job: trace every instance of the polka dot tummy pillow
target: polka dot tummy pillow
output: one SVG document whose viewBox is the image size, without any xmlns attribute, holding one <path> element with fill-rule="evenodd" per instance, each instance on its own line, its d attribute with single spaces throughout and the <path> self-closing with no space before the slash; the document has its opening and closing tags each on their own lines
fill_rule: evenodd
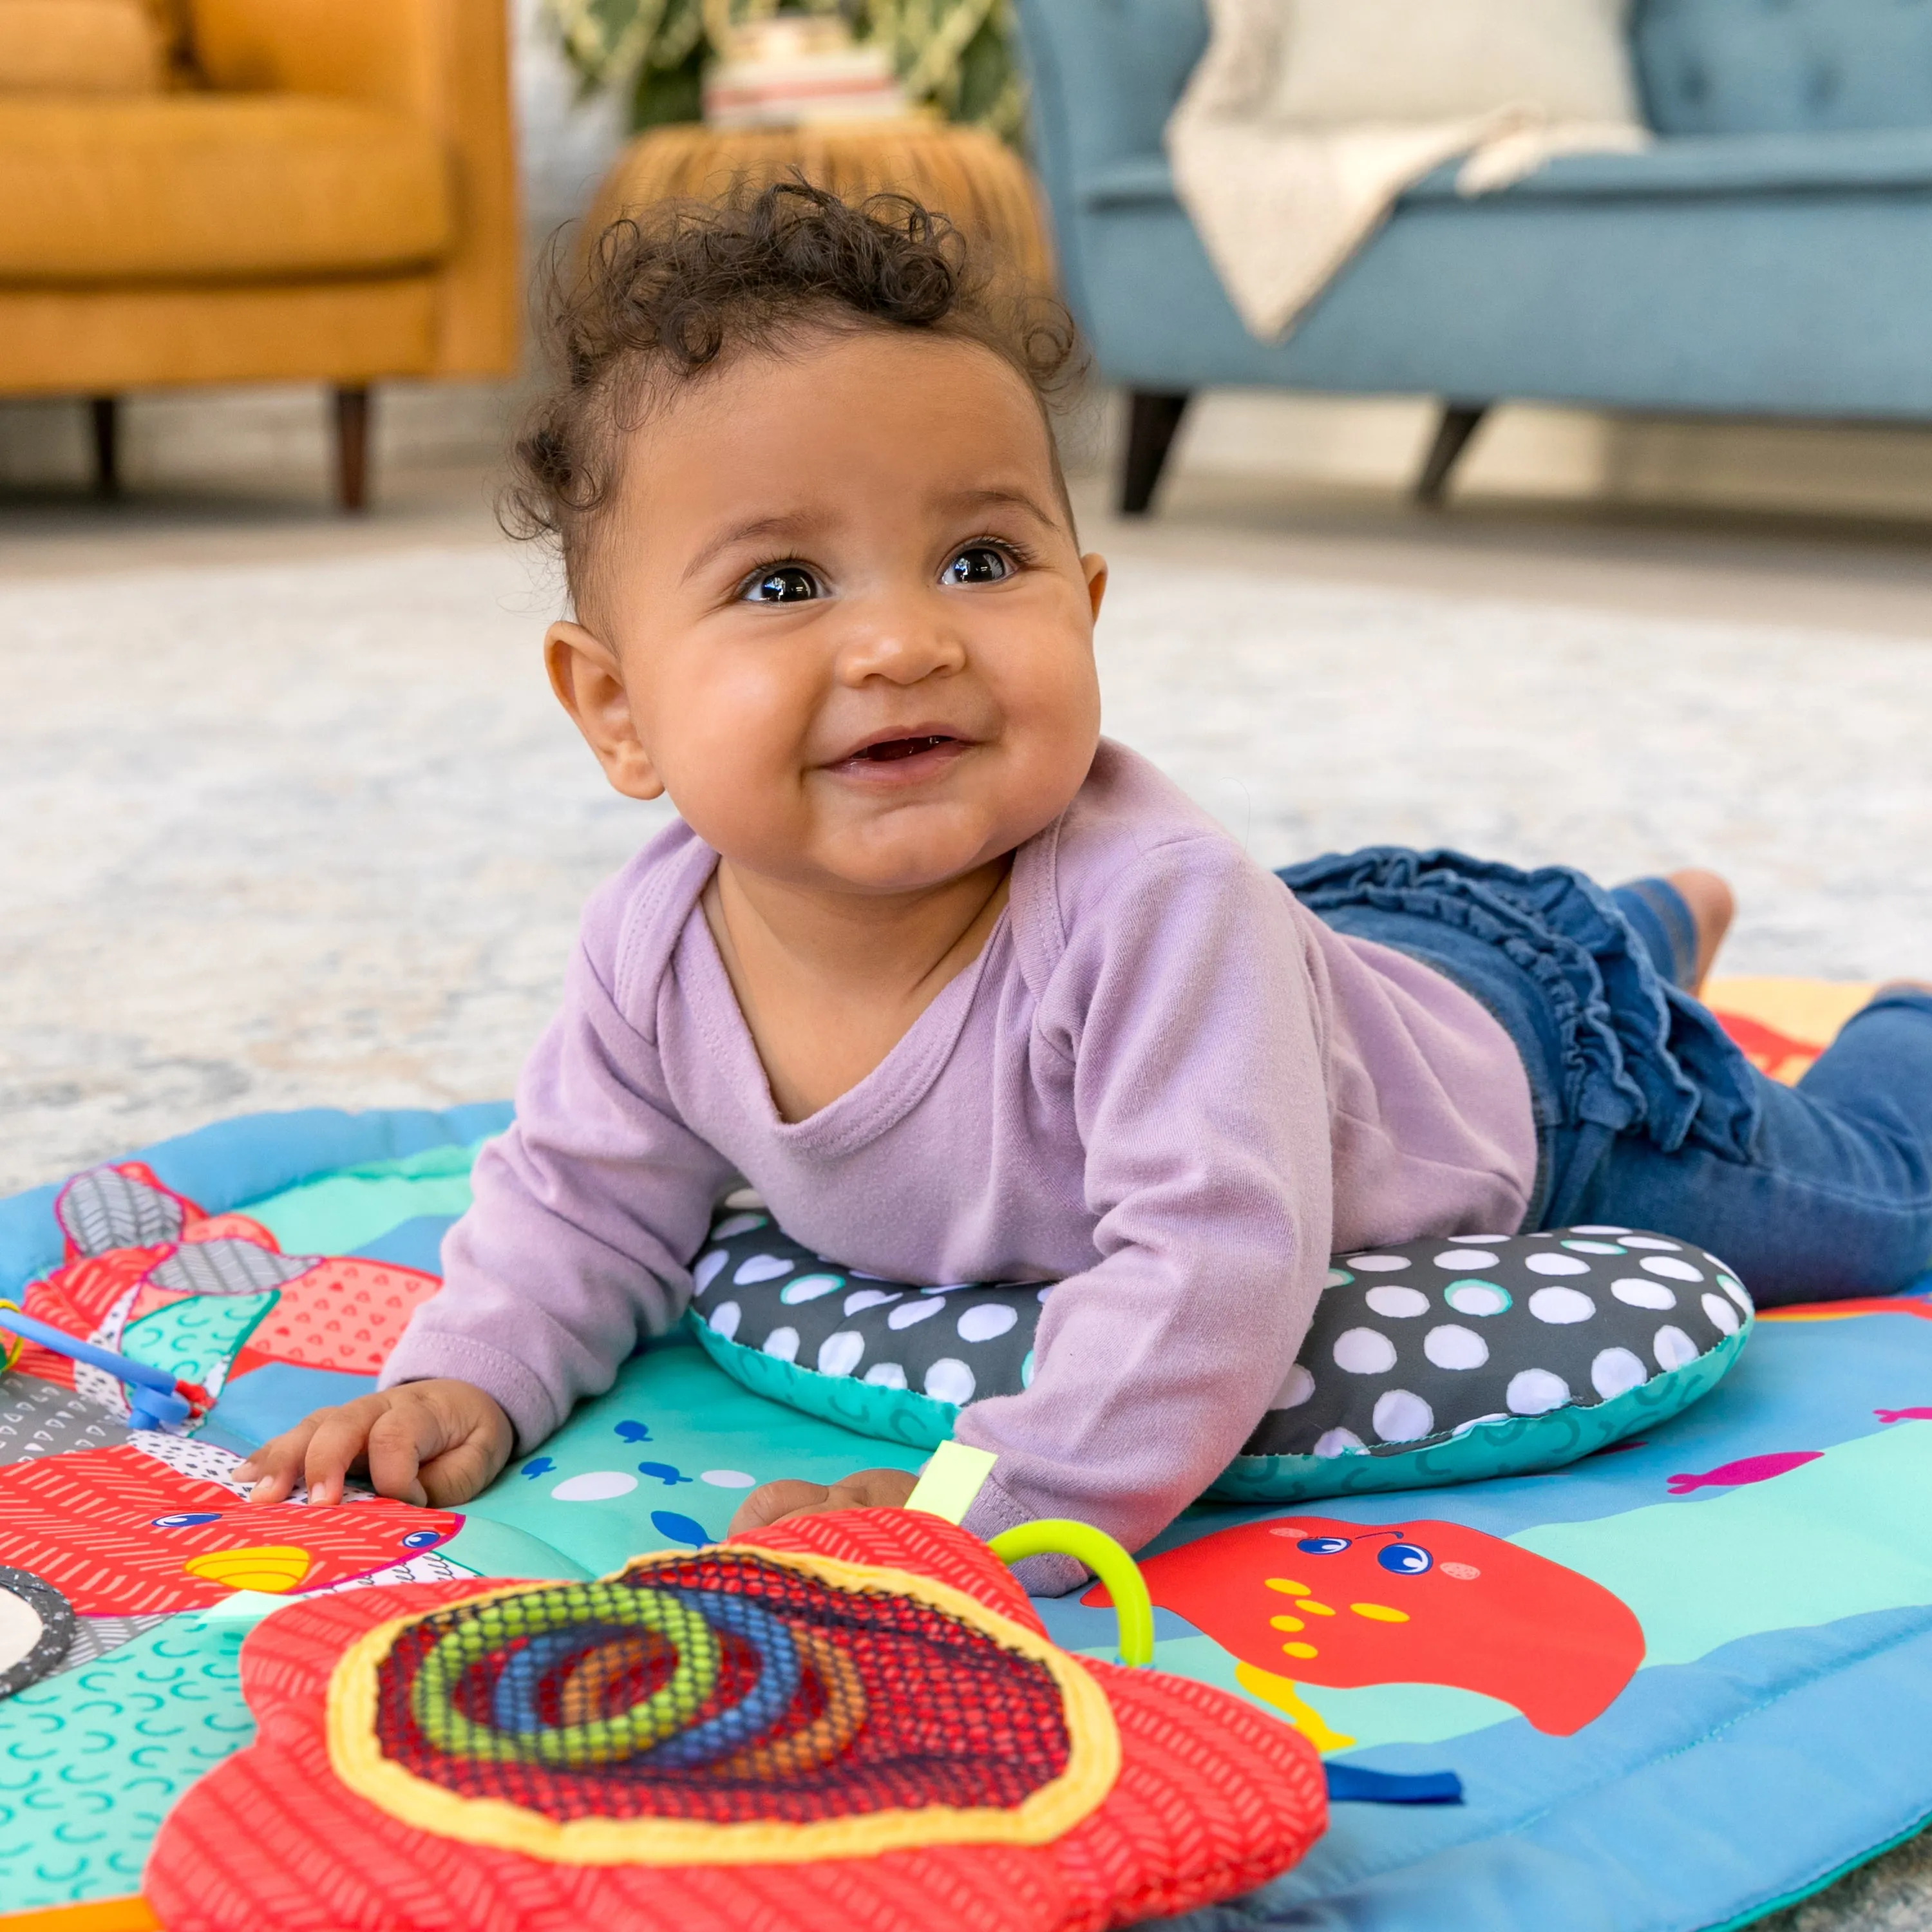
<svg viewBox="0 0 1932 1932">
<path fill-rule="evenodd" d="M 1249 1442 L 1210 1492 L 1226 1499 L 1274 1502 L 1446 1484 L 1555 1468 L 1663 1420 L 1710 1390 L 1736 1360 L 1754 1320 L 1749 1295 L 1720 1262 L 1686 1242 L 1617 1228 L 1586 1227 L 1522 1236 L 1430 1239 L 1336 1258 L 1299 1359 Z M 979 1397 L 1016 1392 L 1031 1381 L 1035 1330 L 1051 1286 L 920 1287 L 880 1280 L 830 1264 L 784 1236 L 762 1213 L 742 1210 L 720 1220 L 695 1265 L 692 1332 L 718 1365 L 754 1391 L 874 1436 L 927 1447 L 949 1437 L 959 1408 Z"/>
</svg>

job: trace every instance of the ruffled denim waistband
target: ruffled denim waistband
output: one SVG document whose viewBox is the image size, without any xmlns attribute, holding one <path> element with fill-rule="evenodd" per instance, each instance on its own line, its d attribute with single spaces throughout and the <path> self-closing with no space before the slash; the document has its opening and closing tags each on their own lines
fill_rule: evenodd
<svg viewBox="0 0 1932 1932">
<path fill-rule="evenodd" d="M 1539 1130 L 1598 1128 L 1587 1139 L 1600 1144 L 1609 1134 L 1640 1134 L 1666 1153 L 1689 1144 L 1736 1160 L 1748 1157 L 1761 1108 L 1754 1070 L 1705 1007 L 1659 974 L 1642 941 L 1606 892 L 1576 871 L 1554 866 L 1528 872 L 1450 851 L 1382 847 L 1322 857 L 1278 873 L 1306 906 L 1337 929 L 1394 946 L 1444 971 L 1489 1007 L 1517 1042 L 1538 1102 Z"/>
</svg>

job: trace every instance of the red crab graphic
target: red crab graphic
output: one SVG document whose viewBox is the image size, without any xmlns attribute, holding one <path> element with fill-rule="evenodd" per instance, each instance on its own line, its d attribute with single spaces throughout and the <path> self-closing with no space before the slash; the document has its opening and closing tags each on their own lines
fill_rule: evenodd
<svg viewBox="0 0 1932 1932">
<path fill-rule="evenodd" d="M 1298 1515 L 1222 1531 L 1148 1559 L 1142 1567 L 1154 1603 L 1184 1617 L 1243 1662 L 1276 1676 L 1342 1689 L 1390 1683 L 1432 1683 L 1474 1690 L 1513 1704 L 1538 1730 L 1567 1736 L 1598 1717 L 1621 1692 L 1642 1660 L 1646 1640 L 1636 1616 L 1620 1599 L 1590 1579 L 1514 1544 L 1458 1524 L 1428 1520 L 1384 1527 Z M 1097 1587 L 1083 1601 L 1106 1600 Z"/>
</svg>

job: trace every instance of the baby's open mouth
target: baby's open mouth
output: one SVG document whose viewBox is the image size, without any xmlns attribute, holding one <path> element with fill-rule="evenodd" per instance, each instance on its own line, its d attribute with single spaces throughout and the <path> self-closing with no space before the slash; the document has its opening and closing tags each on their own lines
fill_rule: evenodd
<svg viewBox="0 0 1932 1932">
<path fill-rule="evenodd" d="M 961 740 L 948 734 L 935 734 L 890 739 L 863 747 L 851 754 L 854 760 L 886 763 L 915 757 L 928 752 L 962 743 Z"/>
</svg>

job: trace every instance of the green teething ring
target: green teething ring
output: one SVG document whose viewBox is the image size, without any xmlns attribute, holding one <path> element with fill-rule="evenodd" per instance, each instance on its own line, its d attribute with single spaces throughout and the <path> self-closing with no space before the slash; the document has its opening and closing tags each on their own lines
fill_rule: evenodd
<svg viewBox="0 0 1932 1932">
<path fill-rule="evenodd" d="M 1094 1527 L 1074 1520 L 1047 1519 L 1029 1522 L 1003 1532 L 990 1540 L 987 1547 L 1009 1565 L 1032 1556 L 1051 1553 L 1070 1555 L 1091 1570 L 1109 1592 L 1117 1615 L 1118 1652 L 1124 1665 L 1144 1666 L 1153 1661 L 1154 1631 L 1151 1600 L 1146 1585 L 1131 1556 L 1119 1544 Z"/>
<path fill-rule="evenodd" d="M 422 1660 L 410 1690 L 415 1721 L 433 1746 L 446 1754 L 496 1762 L 513 1759 L 576 1768 L 620 1761 L 679 1732 L 710 1694 L 718 1676 L 718 1639 L 700 1614 L 667 1592 L 600 1582 L 498 1599 L 440 1640 Z M 452 1695 L 466 1669 L 508 1640 L 592 1623 L 653 1632 L 674 1645 L 677 1664 L 667 1683 L 618 1716 L 526 1733 L 507 1733 L 469 1718 L 454 1707 Z"/>
</svg>

